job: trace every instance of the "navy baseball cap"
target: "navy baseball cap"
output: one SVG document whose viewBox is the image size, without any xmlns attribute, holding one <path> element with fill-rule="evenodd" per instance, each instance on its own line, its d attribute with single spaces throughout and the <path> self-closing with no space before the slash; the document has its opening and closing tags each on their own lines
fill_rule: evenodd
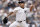
<svg viewBox="0 0 40 27">
<path fill-rule="evenodd" d="M 20 4 L 21 3 L 26 3 L 23 1 L 19 1 L 18 3 Z"/>
</svg>

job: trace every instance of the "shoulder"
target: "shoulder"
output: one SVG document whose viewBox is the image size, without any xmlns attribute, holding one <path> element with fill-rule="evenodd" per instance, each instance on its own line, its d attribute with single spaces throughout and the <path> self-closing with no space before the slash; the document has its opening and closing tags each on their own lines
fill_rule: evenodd
<svg viewBox="0 0 40 27">
<path fill-rule="evenodd" d="M 24 10 L 28 12 L 30 12 L 30 8 L 26 8 L 26 6 Z"/>
<path fill-rule="evenodd" d="M 26 8 L 25 6 L 24 10 L 30 10 L 30 8 Z"/>
<path fill-rule="evenodd" d="M 20 8 L 21 7 L 17 7 L 13 10 L 19 10 Z"/>
<path fill-rule="evenodd" d="M 10 7 L 9 10 L 12 10 Z"/>
<path fill-rule="evenodd" d="M 9 12 L 13 12 L 13 9 L 11 8 L 10 7 Z"/>
<path fill-rule="evenodd" d="M 31 9 L 29 8 L 25 7 L 25 9 Z"/>
</svg>

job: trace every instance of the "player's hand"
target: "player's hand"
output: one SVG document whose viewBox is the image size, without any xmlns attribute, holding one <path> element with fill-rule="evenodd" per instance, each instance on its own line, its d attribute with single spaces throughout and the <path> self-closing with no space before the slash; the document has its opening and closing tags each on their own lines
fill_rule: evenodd
<svg viewBox="0 0 40 27">
<path fill-rule="evenodd" d="M 8 18 L 6 16 L 3 20 L 3 22 L 5 25 L 8 21 Z"/>
</svg>

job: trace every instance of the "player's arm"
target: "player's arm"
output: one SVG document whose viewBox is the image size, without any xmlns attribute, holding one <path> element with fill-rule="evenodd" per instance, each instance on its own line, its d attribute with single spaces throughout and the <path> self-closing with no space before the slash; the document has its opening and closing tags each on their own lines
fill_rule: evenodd
<svg viewBox="0 0 40 27">
<path fill-rule="evenodd" d="M 33 5 L 31 5 L 30 10 L 31 12 L 33 8 Z"/>
<path fill-rule="evenodd" d="M 18 11 L 13 11 L 15 12 L 10 12 L 12 13 L 8 14 L 8 16 L 3 19 L 3 23 L 6 24 L 8 21 L 8 17 L 11 15 L 16 13 Z"/>
<path fill-rule="evenodd" d="M 7 18 L 11 15 L 13 14 L 14 16 L 17 12 L 17 10 L 15 10 L 15 11 L 8 14 Z"/>
<path fill-rule="evenodd" d="M 7 17 L 8 17 L 14 13 L 15 12 L 10 12 L 12 13 L 9 13 Z"/>
<path fill-rule="evenodd" d="M 8 21 L 8 17 L 14 12 L 11 12 L 8 16 L 3 19 L 3 23 L 6 24 Z"/>
</svg>

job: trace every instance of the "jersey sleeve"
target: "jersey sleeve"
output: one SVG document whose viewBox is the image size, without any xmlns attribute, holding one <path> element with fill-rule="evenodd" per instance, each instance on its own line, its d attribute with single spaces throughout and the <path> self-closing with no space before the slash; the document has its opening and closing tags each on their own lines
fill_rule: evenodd
<svg viewBox="0 0 40 27">
<path fill-rule="evenodd" d="M 13 12 L 17 12 L 18 10 L 16 7 L 13 11 Z"/>
<path fill-rule="evenodd" d="M 26 13 L 27 12 L 30 12 L 30 8 L 25 8 Z"/>
<path fill-rule="evenodd" d="M 18 8 L 14 8 L 16 9 L 10 9 L 9 12 L 16 12 L 20 9 Z"/>
<path fill-rule="evenodd" d="M 9 12 L 13 12 L 13 10 L 11 9 L 9 9 Z"/>
</svg>

